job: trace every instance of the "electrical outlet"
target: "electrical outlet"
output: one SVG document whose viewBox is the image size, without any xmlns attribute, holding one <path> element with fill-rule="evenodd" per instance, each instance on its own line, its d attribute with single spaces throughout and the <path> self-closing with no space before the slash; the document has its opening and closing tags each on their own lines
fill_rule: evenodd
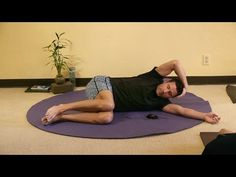
<svg viewBox="0 0 236 177">
<path fill-rule="evenodd" d="M 202 57 L 202 65 L 210 65 L 210 55 L 206 54 L 205 53 Z"/>
</svg>

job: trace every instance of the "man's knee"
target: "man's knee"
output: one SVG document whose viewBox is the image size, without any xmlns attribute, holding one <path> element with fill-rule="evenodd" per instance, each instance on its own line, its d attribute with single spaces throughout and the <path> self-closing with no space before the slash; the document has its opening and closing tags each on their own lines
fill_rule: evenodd
<svg viewBox="0 0 236 177">
<path fill-rule="evenodd" d="M 112 122 L 113 118 L 113 112 L 100 112 L 98 117 L 100 118 L 98 120 L 100 124 L 108 124 Z"/>
<path fill-rule="evenodd" d="M 113 111 L 115 106 L 114 103 L 115 102 L 105 100 L 101 101 L 101 102 L 98 106 L 101 111 Z"/>
<path fill-rule="evenodd" d="M 97 94 L 96 99 L 100 100 L 100 101 L 97 106 L 98 106 L 99 110 L 103 111 L 101 112 L 106 112 L 113 111 L 115 106 L 112 93 L 111 92 L 107 90 L 102 90 L 104 91 L 100 91 L 98 95 Z"/>
</svg>

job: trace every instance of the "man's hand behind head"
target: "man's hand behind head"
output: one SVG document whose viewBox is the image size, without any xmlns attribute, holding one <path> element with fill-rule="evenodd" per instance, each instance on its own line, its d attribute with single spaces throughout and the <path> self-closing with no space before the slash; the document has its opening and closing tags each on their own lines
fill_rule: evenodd
<svg viewBox="0 0 236 177">
<path fill-rule="evenodd" d="M 185 95 L 187 92 L 186 88 L 183 88 L 183 90 L 182 94 L 177 96 L 177 98 L 179 98 Z"/>
</svg>

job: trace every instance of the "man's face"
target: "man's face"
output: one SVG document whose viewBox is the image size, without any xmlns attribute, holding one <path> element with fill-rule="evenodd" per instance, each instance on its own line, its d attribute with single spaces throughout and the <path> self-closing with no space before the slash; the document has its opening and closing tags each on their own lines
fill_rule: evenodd
<svg viewBox="0 0 236 177">
<path fill-rule="evenodd" d="M 176 96 L 177 94 L 177 90 L 175 82 L 165 82 L 159 85 L 158 86 L 156 90 L 157 97 L 158 96 L 165 98 L 171 98 Z"/>
</svg>

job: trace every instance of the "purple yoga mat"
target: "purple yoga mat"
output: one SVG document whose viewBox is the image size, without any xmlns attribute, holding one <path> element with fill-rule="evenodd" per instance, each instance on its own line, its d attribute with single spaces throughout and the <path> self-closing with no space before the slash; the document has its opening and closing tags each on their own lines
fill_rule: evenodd
<svg viewBox="0 0 236 177">
<path fill-rule="evenodd" d="M 70 136 L 92 138 L 128 138 L 141 137 L 150 135 L 154 135 L 172 133 L 193 127 L 201 123 L 202 121 L 194 119 L 191 119 L 167 113 L 160 111 L 136 112 L 118 112 L 114 113 L 114 117 L 113 121 L 109 124 L 103 125 L 98 125 L 82 123 L 74 122 L 59 122 L 45 126 L 41 123 L 41 119 L 49 107 L 63 103 L 66 103 L 86 99 L 84 90 L 80 91 L 70 92 L 55 96 L 41 101 L 34 105 L 28 110 L 27 115 L 27 119 L 31 124 L 40 129 L 46 131 L 58 134 Z M 191 93 L 187 93 L 184 97 L 181 98 L 171 99 L 171 102 L 176 103 L 189 108 L 204 112 L 210 112 L 211 108 L 208 102 L 197 96 Z M 150 119 L 146 118 L 147 114 L 151 113 L 158 115 L 159 119 Z M 71 114 L 77 111 L 70 111 Z"/>
</svg>

